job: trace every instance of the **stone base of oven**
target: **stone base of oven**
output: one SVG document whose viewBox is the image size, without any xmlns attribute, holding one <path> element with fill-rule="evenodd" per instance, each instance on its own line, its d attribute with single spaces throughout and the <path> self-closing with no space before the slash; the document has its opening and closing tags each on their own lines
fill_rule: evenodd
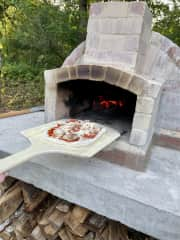
<svg viewBox="0 0 180 240">
<path fill-rule="evenodd" d="M 132 153 L 128 153 L 117 149 L 113 149 L 115 150 L 104 151 L 98 154 L 97 153 L 97 158 L 103 160 L 123 166 L 139 171 L 144 171 L 147 165 L 147 163 L 145 160 L 146 155 L 138 154 L 139 155 Z"/>
<path fill-rule="evenodd" d="M 161 146 L 171 148 L 173 149 L 180 150 L 180 132 L 178 131 L 173 131 L 164 129 L 160 129 L 160 130 L 157 134 L 156 132 L 155 140 L 155 144 Z"/>
<path fill-rule="evenodd" d="M 147 155 L 142 153 L 128 152 L 124 151 L 117 148 L 113 148 L 113 149 L 106 150 L 106 149 L 102 151 L 96 155 L 97 158 L 103 160 L 123 166 L 139 171 L 144 171 L 147 165 L 146 156 Z"/>
<path fill-rule="evenodd" d="M 148 161 L 148 157 L 151 147 L 151 145 L 152 141 L 150 140 L 146 145 L 142 147 L 138 147 L 133 145 L 130 145 L 129 143 L 122 140 L 118 140 L 107 147 L 100 152 L 96 155 L 96 158 L 107 161 L 113 163 L 121 165 L 137 171 L 145 171 Z"/>
</svg>

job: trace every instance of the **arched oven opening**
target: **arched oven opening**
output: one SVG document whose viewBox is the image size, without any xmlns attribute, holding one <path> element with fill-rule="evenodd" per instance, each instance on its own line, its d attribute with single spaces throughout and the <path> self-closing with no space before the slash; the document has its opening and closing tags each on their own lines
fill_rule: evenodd
<svg viewBox="0 0 180 240">
<path fill-rule="evenodd" d="M 69 117 L 83 119 L 87 119 L 104 124 L 106 124 L 116 129 L 121 133 L 122 137 L 128 140 L 131 132 L 133 118 L 135 111 L 136 102 L 137 98 L 135 94 L 116 86 L 103 82 L 84 80 L 71 80 L 59 84 L 58 87 L 60 90 L 60 92 L 68 92 L 69 97 L 64 100 L 64 104 L 69 110 Z"/>
</svg>

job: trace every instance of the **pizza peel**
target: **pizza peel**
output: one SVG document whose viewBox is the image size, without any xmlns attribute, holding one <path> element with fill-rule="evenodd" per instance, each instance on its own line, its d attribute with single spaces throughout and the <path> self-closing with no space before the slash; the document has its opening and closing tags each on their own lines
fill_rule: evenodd
<svg viewBox="0 0 180 240">
<path fill-rule="evenodd" d="M 48 129 L 53 127 L 60 121 L 56 121 L 33 128 L 21 132 L 23 136 L 27 138 L 31 142 L 31 146 L 26 149 L 22 151 L 7 157 L 0 160 L 0 172 L 5 172 L 25 162 L 38 155 L 49 153 L 57 153 L 69 155 L 77 157 L 86 158 L 91 158 L 104 148 L 120 137 L 120 133 L 116 130 L 106 126 L 100 125 L 106 128 L 106 131 L 98 138 L 95 141 L 83 146 L 84 145 L 79 145 L 74 146 L 68 143 L 62 144 L 57 143 L 52 141 L 45 136 Z"/>
</svg>

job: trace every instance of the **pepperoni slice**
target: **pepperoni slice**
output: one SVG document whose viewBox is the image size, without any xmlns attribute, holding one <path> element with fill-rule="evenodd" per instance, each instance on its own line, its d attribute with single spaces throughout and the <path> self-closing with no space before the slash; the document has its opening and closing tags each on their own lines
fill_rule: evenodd
<svg viewBox="0 0 180 240">
<path fill-rule="evenodd" d="M 56 126 L 48 130 L 48 136 L 53 137 L 55 137 L 54 131 L 62 125 L 58 124 Z"/>
<path fill-rule="evenodd" d="M 85 138 L 87 138 L 91 139 L 96 137 L 97 133 L 91 133 L 87 134 L 83 134 L 84 139 Z"/>
<path fill-rule="evenodd" d="M 52 129 L 48 130 L 48 136 L 53 137 L 54 136 L 54 132 L 55 128 L 50 128 Z"/>
</svg>

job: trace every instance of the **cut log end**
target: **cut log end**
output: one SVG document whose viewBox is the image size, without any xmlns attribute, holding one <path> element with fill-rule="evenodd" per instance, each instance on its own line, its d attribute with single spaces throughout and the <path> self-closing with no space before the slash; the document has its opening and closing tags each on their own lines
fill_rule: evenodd
<svg viewBox="0 0 180 240">
<path fill-rule="evenodd" d="M 3 189 L 3 194 L 0 198 L 0 239 L 7 240 L 25 240 L 23 239 L 32 240 L 140 240 L 156 240 L 135 231 L 117 222 L 108 219 L 79 206 L 70 203 L 64 200 L 59 199 L 43 191 L 38 189 L 31 185 L 27 184 L 12 179 L 6 181 L 2 184 L 0 184 L 0 189 Z"/>
</svg>

